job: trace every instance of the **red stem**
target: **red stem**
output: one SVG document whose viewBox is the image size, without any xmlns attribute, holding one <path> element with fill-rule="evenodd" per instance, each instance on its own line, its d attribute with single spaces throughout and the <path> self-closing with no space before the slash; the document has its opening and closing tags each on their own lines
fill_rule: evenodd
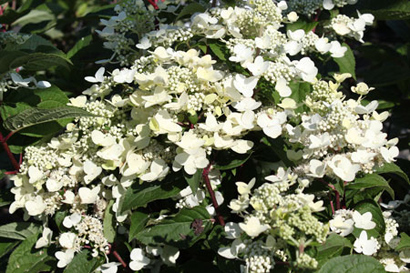
<svg viewBox="0 0 410 273">
<path fill-rule="evenodd" d="M 18 171 L 20 169 L 20 165 L 15 158 L 8 145 L 6 141 L 7 141 L 8 137 L 4 138 L 3 134 L 0 131 L 0 141 L 3 147 L 3 148 L 6 152 L 15 170 Z"/>
<path fill-rule="evenodd" d="M 209 177 L 209 173 L 211 166 L 211 164 L 209 164 L 203 171 L 202 176 L 204 180 L 208 191 L 211 197 L 213 205 L 215 209 L 216 215 L 216 217 L 218 221 L 221 226 L 225 226 L 225 222 L 222 216 L 219 212 L 219 208 L 215 195 L 214 191 L 213 191 Z"/>
<path fill-rule="evenodd" d="M 113 252 L 112 250 L 112 253 L 114 256 L 121 264 L 124 268 L 127 268 L 127 265 L 115 249 Z"/>
<path fill-rule="evenodd" d="M 328 196 L 329 198 L 332 211 L 333 216 L 335 214 L 335 210 L 332 198 L 331 199 L 331 195 L 329 191 Z"/>
<path fill-rule="evenodd" d="M 147 0 L 154 8 L 156 10 L 160 9 L 159 8 L 157 4 L 156 5 L 156 1 L 152 0 Z"/>
<path fill-rule="evenodd" d="M 319 19 L 319 15 L 320 17 L 321 10 L 318 10 L 316 16 L 314 20 L 316 23 Z M 316 25 L 312 30 L 313 33 L 315 33 L 316 29 Z"/>
<path fill-rule="evenodd" d="M 336 201 L 336 206 L 337 210 L 340 210 L 341 206 L 340 197 L 340 195 L 338 191 L 335 191 Z"/>
</svg>

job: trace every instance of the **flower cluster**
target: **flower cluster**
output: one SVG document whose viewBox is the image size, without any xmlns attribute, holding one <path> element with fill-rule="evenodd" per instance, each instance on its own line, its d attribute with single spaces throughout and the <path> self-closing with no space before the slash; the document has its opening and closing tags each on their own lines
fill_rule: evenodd
<svg viewBox="0 0 410 273">
<path fill-rule="evenodd" d="M 314 195 L 301 193 L 293 194 L 289 192 L 290 188 L 299 181 L 297 175 L 279 167 L 277 174 L 265 178 L 268 182 L 251 192 L 255 182 L 254 178 L 247 184 L 243 182 L 237 182 L 239 198 L 231 201 L 230 206 L 233 212 L 242 215 L 244 223 L 229 223 L 225 228 L 229 239 L 235 239 L 230 248 L 224 248 L 219 251 L 221 255 L 228 258 L 237 258 L 244 255 L 248 272 L 269 272 L 273 265 L 272 260 L 276 258 L 284 262 L 291 259 L 292 247 L 296 250 L 296 257 L 295 265 L 299 268 L 316 268 L 318 262 L 304 251 L 312 243 L 323 243 L 326 239 L 329 229 L 328 225 L 322 224 L 312 213 L 324 210 L 323 201 L 314 202 Z M 255 240 L 243 239 L 243 233 Z M 251 213 L 245 213 L 249 206 L 253 209 Z M 253 252 L 253 248 L 258 249 Z"/>
</svg>

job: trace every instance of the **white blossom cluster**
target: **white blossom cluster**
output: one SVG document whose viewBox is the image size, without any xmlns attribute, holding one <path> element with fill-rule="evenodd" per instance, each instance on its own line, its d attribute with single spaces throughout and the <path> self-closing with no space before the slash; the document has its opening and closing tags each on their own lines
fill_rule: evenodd
<svg viewBox="0 0 410 273">
<path fill-rule="evenodd" d="M 273 258 L 275 257 L 284 262 L 291 259 L 292 247 L 296 247 L 296 260 L 294 266 L 301 268 L 317 268 L 318 262 L 303 250 L 312 243 L 323 243 L 328 235 L 329 227 L 318 220 L 312 213 L 324 210 L 323 201 L 314 202 L 315 195 L 301 193 L 291 194 L 287 191 L 299 181 L 297 175 L 280 167 L 276 175 L 272 175 L 265 178 L 268 182 L 252 191 L 256 179 L 251 180 L 248 184 L 241 182 L 236 182 L 239 198 L 231 201 L 229 206 L 233 212 L 241 215 L 245 221 L 241 223 L 228 223 L 225 228 L 228 239 L 235 239 L 231 246 L 220 249 L 219 254 L 229 259 L 238 258 L 243 256 L 246 262 L 248 272 L 269 272 L 274 265 Z M 256 240 L 243 239 L 243 234 L 251 238 Z M 258 250 L 254 250 L 255 244 L 259 246 Z M 252 208 L 250 214 L 248 208 Z"/>
<path fill-rule="evenodd" d="M 169 173 L 181 171 L 193 175 L 212 164 L 211 157 L 219 150 L 228 150 L 239 155 L 250 153 L 256 144 L 245 137 L 251 132 L 259 131 L 272 140 L 282 136 L 294 149 L 288 151 L 289 157 L 298 164 L 293 170 L 280 168 L 275 176 L 265 177 L 268 182 L 251 192 L 255 179 L 248 184 L 237 182 L 239 197 L 230 202 L 230 209 L 244 218 L 243 223 L 227 225 L 231 239 L 235 239 L 231 247 L 219 250 L 222 256 L 230 258 L 244 258 L 248 272 L 268 272 L 274 265 L 274 258 L 284 261 L 292 259 L 287 251 L 290 246 L 297 248 L 295 265 L 301 268 L 317 268 L 318 262 L 302 250 L 310 244 L 324 242 L 330 226 L 319 221 L 313 214 L 324 209 L 322 201 L 314 202 L 314 195 L 302 192 L 314 179 L 328 177 L 350 182 L 363 173 L 368 173 L 387 162 L 392 162 L 398 153 L 396 140 L 388 140 L 382 131 L 382 123 L 387 117 L 387 113 L 377 114 L 377 101 L 363 106 L 363 96 L 373 89 L 361 82 L 351 89 L 360 95 L 358 100 L 344 98 L 341 84 L 349 75 L 335 75 L 336 82 L 318 79 L 318 69 L 309 54 L 326 55 L 335 58 L 343 57 L 347 49 L 337 41 L 304 30 L 284 31 L 283 26 L 295 20 L 283 15 L 288 5 L 267 0 L 253 0 L 244 6 L 217 8 L 193 15 L 189 22 L 181 26 L 163 25 L 153 31 L 154 15 L 139 1 L 126 2 L 116 8 L 118 15 L 104 21 L 105 28 L 99 33 L 108 39 L 106 47 L 112 48 L 124 67 L 107 74 L 103 68 L 85 79 L 94 84 L 80 96 L 70 99 L 70 105 L 86 110 L 95 116 L 80 118 L 69 124 L 64 132 L 46 144 L 28 147 L 19 173 L 14 178 L 13 192 L 15 199 L 10 208 L 11 213 L 22 207 L 26 218 L 33 216 L 43 220 L 45 227 L 37 247 L 42 247 L 51 243 L 52 234 L 47 226 L 47 217 L 61 210 L 70 212 L 63 222 L 66 232 L 57 235 L 60 249 L 55 255 L 59 260 L 58 267 L 65 267 L 82 248 L 91 248 L 94 255 L 105 256 L 110 247 L 102 231 L 103 216 L 110 202 L 118 225 L 126 220 L 130 212 L 121 213 L 118 209 L 125 192 L 134 183 L 148 183 L 165 179 Z M 153 265 L 156 255 L 166 264 L 174 264 L 180 252 L 164 245 L 162 250 L 135 248 L 131 253 L 130 269 L 136 270 Z M 188 187 L 180 193 L 176 208 L 193 207 L 205 202 L 205 191 L 200 188 L 195 195 Z M 291 82 L 308 83 L 313 89 L 302 102 L 292 99 Z M 135 30 L 141 39 L 136 46 L 144 56 L 136 60 L 124 50 L 135 46 L 123 34 Z M 219 175 L 217 172 L 211 180 L 218 204 L 223 202 L 223 195 L 218 191 Z M 364 250 L 366 242 L 373 240 L 364 233 L 355 246 L 356 251 Z M 334 232 L 345 232 L 338 224 L 329 224 Z M 353 4 L 353 1 L 329 1 L 335 5 Z M 103 271 L 118 265 L 107 261 Z M 277 103 L 266 97 L 266 91 L 277 98 Z M 354 223 L 370 224 L 360 216 Z M 294 194 L 288 192 L 292 186 L 299 188 Z M 208 211 L 213 215 L 216 209 L 209 204 Z M 205 40 L 205 49 L 195 37 Z M 144 24 L 136 26 L 134 21 L 143 20 Z M 210 52 L 227 61 L 218 61 Z M 248 237 L 243 241 L 241 234 Z"/>
<path fill-rule="evenodd" d="M 345 100 L 343 94 L 338 89 L 340 82 L 351 75 L 335 75 L 336 83 L 320 81 L 313 84 L 313 92 L 306 97 L 305 104 L 311 111 L 300 114 L 301 124 L 296 126 L 286 125 L 286 129 L 288 133 L 290 142 L 296 144 L 303 143 L 304 149 L 296 152 L 296 157 L 299 151 L 300 160 L 309 160 L 308 164 L 299 166 L 299 171 L 315 178 L 321 178 L 327 175 L 336 177 L 345 181 L 353 181 L 358 172 L 371 173 L 374 168 L 382 165 L 386 162 L 393 162 L 399 151 L 396 146 L 398 139 L 387 140 L 387 135 L 382 132 L 382 123 L 388 116 L 388 111 L 380 114 L 375 110 L 378 106 L 377 101 L 373 101 L 365 106 L 361 103 L 363 96 L 373 89 L 362 83 L 352 88 L 352 92 L 360 94 L 359 100 Z"/>
</svg>

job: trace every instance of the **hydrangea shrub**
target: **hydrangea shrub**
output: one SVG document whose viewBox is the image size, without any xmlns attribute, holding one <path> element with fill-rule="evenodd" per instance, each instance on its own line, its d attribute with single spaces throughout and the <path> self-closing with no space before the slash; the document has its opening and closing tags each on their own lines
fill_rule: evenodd
<svg viewBox="0 0 410 273">
<path fill-rule="evenodd" d="M 8 224 L 0 228 L 0 237 L 24 240 L 10 255 L 6 272 L 31 272 L 59 270 L 66 272 L 191 272 L 196 265 L 212 272 L 406 272 L 410 255 L 409 237 L 404 233 L 399 234 L 399 222 L 393 217 L 395 208 L 407 205 L 409 200 L 396 200 L 388 176 L 392 174 L 408 184 L 408 176 L 394 163 L 399 153 L 397 138 L 389 139 L 383 131 L 383 123 L 390 113 L 378 111 L 379 101 L 365 99 L 375 89 L 356 77 L 354 54 L 348 44 L 354 41 L 364 43 L 364 31 L 373 24 L 374 15 L 357 11 L 354 16 L 339 13 L 342 7 L 357 4 L 357 0 L 280 1 L 258 0 L 239 2 L 234 6 L 217 3 L 152 2 L 122 1 L 113 7 L 114 14 L 101 20 L 103 28 L 97 32 L 104 41 L 103 47 L 112 52 L 110 58 L 94 60 L 101 66 L 94 75 L 84 79 L 93 84 L 78 96 L 67 98 L 47 81 L 39 81 L 32 77 L 25 78 L 15 71 L 5 71 L 2 80 L 3 91 L 11 92 L 20 87 L 37 89 L 40 95 L 54 87 L 50 101 L 41 107 L 2 111 L 5 128 L 13 133 L 36 135 L 32 127 L 57 122 L 59 126 L 41 141 L 26 147 L 21 162 L 12 161 L 18 171 L 11 177 L 14 199 L 9 208 L 10 214 L 23 212 L 25 222 Z M 10 39 L 24 47 L 30 37 L 10 35 Z M 70 61 L 55 52 L 57 65 L 63 66 Z M 2 248 L 14 248 L 13 242 L 4 242 Z M 10 68 L 29 66 L 30 62 L 22 62 Z M 56 94 L 61 94 L 61 101 L 54 103 Z M 381 203 L 382 196 L 394 201 Z"/>
</svg>

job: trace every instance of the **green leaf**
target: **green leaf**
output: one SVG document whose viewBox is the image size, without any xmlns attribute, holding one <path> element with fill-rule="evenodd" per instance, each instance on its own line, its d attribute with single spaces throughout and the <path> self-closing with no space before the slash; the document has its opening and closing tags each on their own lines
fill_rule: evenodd
<svg viewBox="0 0 410 273">
<path fill-rule="evenodd" d="M 371 9 L 371 13 L 379 20 L 405 20 L 410 19 L 410 2 L 407 0 L 404 0 L 400 1 L 394 1 L 385 1 L 387 2 L 391 2 L 387 7 L 380 9 Z"/>
<path fill-rule="evenodd" d="M 33 223 L 25 222 L 14 222 L 4 225 L 0 226 L 0 237 L 5 238 L 19 240 L 24 240 L 33 235 L 38 233 L 40 230 L 40 226 L 37 225 Z"/>
<path fill-rule="evenodd" d="M 0 106 L 0 110 L 2 119 L 5 120 L 22 112 L 28 109 L 31 109 L 32 107 L 26 103 L 19 102 L 15 104 L 15 107 L 12 107 L 5 104 Z"/>
<path fill-rule="evenodd" d="M 6 255 L 17 246 L 20 242 L 21 241 L 7 240 L 2 239 L 0 243 L 0 258 Z"/>
<path fill-rule="evenodd" d="M 218 163 L 213 166 L 216 169 L 223 171 L 224 170 L 228 170 L 236 168 L 244 164 L 248 161 L 251 156 L 251 152 L 250 154 L 241 155 L 239 156 L 236 154 L 234 154 L 238 156 L 234 157 L 236 158 L 226 157 L 224 161 L 216 162 Z"/>
<path fill-rule="evenodd" d="M 22 66 L 27 70 L 45 70 L 54 66 L 62 66 L 68 69 L 71 62 L 62 51 L 58 49 L 49 41 L 37 35 L 33 35 L 22 44 L 9 43 L 4 49 L 0 51 L 0 74 L 7 72 L 12 69 Z"/>
<path fill-rule="evenodd" d="M 138 211 L 136 211 L 132 214 L 131 219 L 131 224 L 129 232 L 129 242 L 133 240 L 136 236 L 137 234 L 143 230 L 149 219 L 148 214 Z"/>
<path fill-rule="evenodd" d="M 192 3 L 187 5 L 183 7 L 183 8 L 179 13 L 179 14 L 176 19 L 177 20 L 178 20 L 183 17 L 188 16 L 190 16 L 197 12 L 205 12 L 205 7 L 198 3 L 194 2 Z"/>
<path fill-rule="evenodd" d="M 326 262 L 324 265 L 317 273 L 385 273 L 384 267 L 378 262 L 375 258 L 363 255 L 351 255 L 349 256 L 335 257 Z"/>
<path fill-rule="evenodd" d="M 200 184 L 202 176 L 202 169 L 198 169 L 196 173 L 194 175 L 190 175 L 184 172 L 184 177 L 191 189 L 194 195 L 195 194 L 196 194 Z"/>
<path fill-rule="evenodd" d="M 410 184 L 409 178 L 407 175 L 400 167 L 393 163 L 385 163 L 384 165 L 377 169 L 375 173 L 379 174 L 383 174 L 394 175 L 400 178 Z"/>
<path fill-rule="evenodd" d="M 136 239 L 142 243 L 148 245 L 167 244 L 178 248 L 185 249 L 191 246 L 204 237 L 211 228 L 212 224 L 209 214 L 205 208 L 197 206 L 191 209 L 185 208 L 181 209 L 181 211 L 173 217 L 167 218 L 152 226 L 146 228 L 137 234 Z M 195 231 L 193 226 L 194 221 L 202 223 L 202 227 Z"/>
<path fill-rule="evenodd" d="M 368 70 L 362 73 L 365 78 L 367 83 L 371 84 L 373 86 L 387 86 L 392 84 L 396 84 L 402 81 L 408 80 L 410 72 L 410 67 L 406 64 L 393 62 L 389 61 L 390 62 L 385 62 L 378 65 L 378 66 Z"/>
<path fill-rule="evenodd" d="M 45 102 L 57 102 L 61 104 L 68 104 L 69 100 L 66 94 L 60 89 L 56 86 L 52 86 L 45 89 L 32 89 L 20 88 L 11 92 L 7 94 L 3 103 L 2 108 L 6 103 L 8 107 L 12 107 L 19 103 L 24 103 L 33 107 Z M 6 116 L 10 118 L 10 115 Z"/>
<path fill-rule="evenodd" d="M 66 68 L 70 67 L 68 65 L 69 61 L 65 57 L 58 54 L 53 54 L 37 52 L 38 53 L 32 53 L 28 54 L 20 53 L 20 57 L 16 58 L 8 64 L 8 70 L 10 70 L 21 66 L 25 68 L 24 69 L 32 71 L 46 70 L 51 67 L 56 66 L 61 66 Z M 4 53 L 7 54 L 7 51 Z"/>
<path fill-rule="evenodd" d="M 40 272 L 44 271 L 48 272 L 52 270 L 52 266 L 49 264 L 54 264 L 55 258 L 46 251 L 42 250 L 35 251 L 33 248 L 37 240 L 38 234 L 34 234 L 25 240 L 11 253 L 6 271 L 6 273 L 20 273 L 27 272 L 25 273 Z"/>
<path fill-rule="evenodd" d="M 101 257 L 95 258 L 91 257 L 90 252 L 89 250 L 83 250 L 80 252 L 76 253 L 73 259 L 67 266 L 64 271 L 64 273 L 87 273 L 94 272 L 95 269 L 99 266 L 104 263 L 104 259 Z"/>
<path fill-rule="evenodd" d="M 381 190 L 379 191 L 383 191 L 386 190 L 394 200 L 394 190 L 393 190 L 385 179 L 379 175 L 375 174 L 368 174 L 362 178 L 358 178 L 353 182 L 347 184 L 346 189 L 349 189 L 363 191 L 370 188 L 377 188 Z"/>
<path fill-rule="evenodd" d="M 262 137 L 261 142 L 270 147 L 270 151 L 274 153 L 278 158 L 284 162 L 286 166 L 294 166 L 295 164 L 294 162 L 290 160 L 287 156 L 286 149 L 287 151 L 286 144 L 283 138 L 279 137 L 275 139 L 273 139 L 269 137 Z"/>
<path fill-rule="evenodd" d="M 410 237 L 404 232 L 400 234 L 400 241 L 398 245 L 395 249 L 397 251 L 401 251 L 405 249 L 409 249 L 410 247 Z"/>
<path fill-rule="evenodd" d="M 355 58 L 353 52 L 349 46 L 345 43 L 344 42 L 342 46 L 347 47 L 347 50 L 342 58 L 333 58 L 334 61 L 338 64 L 340 73 L 349 73 L 354 77 L 352 78 L 356 79 L 356 72 L 355 74 L 356 68 L 356 63 Z"/>
<path fill-rule="evenodd" d="M 71 59 L 74 56 L 81 50 L 89 45 L 91 45 L 90 44 L 92 40 L 92 35 L 89 35 L 85 37 L 82 37 L 80 41 L 77 42 L 74 46 L 67 54 L 67 58 Z"/>
<path fill-rule="evenodd" d="M 340 236 L 336 234 L 331 234 L 323 245 L 319 246 L 317 250 L 318 252 L 317 256 L 315 258 L 320 261 L 321 260 L 328 259 L 333 257 L 340 256 L 345 248 L 349 248 L 351 249 L 353 247 L 350 241 L 346 238 Z"/>
<path fill-rule="evenodd" d="M 364 200 L 360 202 L 353 208 L 362 214 L 369 212 L 372 214 L 372 221 L 375 222 L 376 226 L 374 229 L 366 231 L 369 237 L 372 236 L 376 238 L 379 234 L 384 234 L 385 230 L 385 224 L 381 209 L 377 203 L 373 200 Z M 361 230 L 355 228 L 354 232 L 353 232 L 356 237 L 359 237 Z"/>
<path fill-rule="evenodd" d="M 227 61 L 227 50 L 226 45 L 217 41 L 213 40 L 212 40 L 208 42 L 208 45 L 212 52 L 222 61 Z"/>
<path fill-rule="evenodd" d="M 19 131 L 32 126 L 53 121 L 56 121 L 60 119 L 74 118 L 78 117 L 95 116 L 82 109 L 74 107 L 64 107 L 49 109 L 45 109 L 31 108 L 24 111 L 5 120 L 4 125 L 5 128 L 11 131 Z"/>
<path fill-rule="evenodd" d="M 306 32 L 304 33 L 308 33 L 311 31 L 317 26 L 319 22 L 307 22 L 301 19 L 300 19 L 296 22 L 291 24 L 287 24 L 286 26 L 287 30 L 295 31 L 299 29 L 302 29 Z"/>
<path fill-rule="evenodd" d="M 6 206 L 7 205 L 14 201 L 14 196 L 11 192 L 6 190 L 2 190 L 1 192 L 0 190 L 0 207 Z M 4 171 L 5 170 L 0 170 L 0 179 L 1 179 L 5 176 Z M 6 159 L 8 163 L 8 159 L 6 156 L 7 159 Z M 3 163 L 0 164 L 3 166 Z M 3 156 L 2 161 L 4 158 Z"/>
<path fill-rule="evenodd" d="M 305 109 L 304 103 L 306 96 L 310 93 L 312 88 L 311 84 L 303 82 L 291 82 L 289 85 L 292 91 L 292 93 L 289 97 L 295 100 L 297 104 L 301 104 L 295 110 L 296 113 L 301 113 L 306 110 Z"/>
<path fill-rule="evenodd" d="M 27 14 L 14 21 L 12 25 L 14 26 L 19 25 L 17 26 L 22 27 L 29 24 L 36 24 L 40 23 L 44 21 L 49 21 L 55 19 L 55 17 L 50 10 L 45 10 L 33 9 Z"/>
<path fill-rule="evenodd" d="M 150 183 L 141 183 L 143 184 L 134 183 L 131 187 L 127 189 L 122 203 L 120 207 L 120 212 L 124 212 L 128 210 L 146 206 L 150 202 L 157 200 L 161 200 L 170 198 L 175 196 L 185 187 L 186 183 L 183 179 L 173 180 L 172 178 L 167 181 L 163 181 Z"/>
<path fill-rule="evenodd" d="M 115 237 L 116 233 L 115 226 L 115 218 L 114 213 L 112 209 L 113 203 L 114 205 L 114 200 L 110 200 L 105 211 L 104 216 L 103 226 L 104 236 L 107 240 L 110 243 L 114 242 Z"/>
</svg>

